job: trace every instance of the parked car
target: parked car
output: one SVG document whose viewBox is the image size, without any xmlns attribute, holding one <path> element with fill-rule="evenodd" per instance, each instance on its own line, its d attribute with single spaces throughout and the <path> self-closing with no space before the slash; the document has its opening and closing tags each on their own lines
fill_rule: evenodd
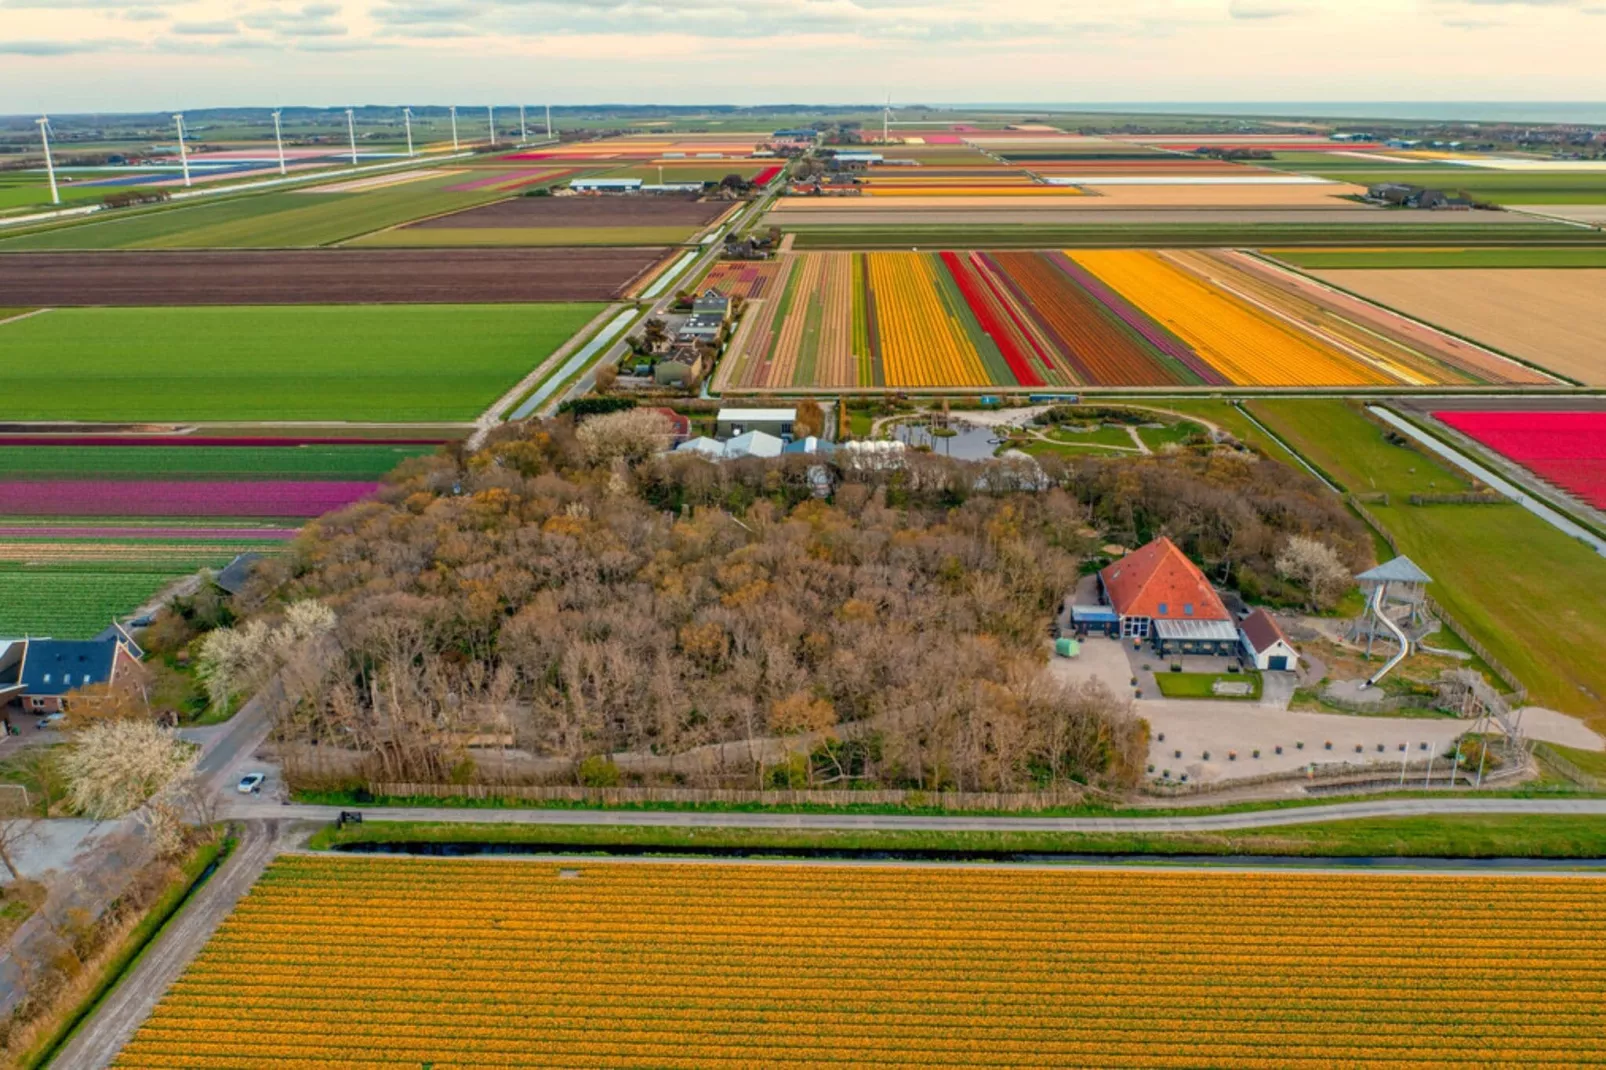
<svg viewBox="0 0 1606 1070">
<path fill-rule="evenodd" d="M 36 728 L 41 730 L 54 728 L 61 724 L 66 718 L 66 714 L 62 712 L 56 712 L 45 716 L 39 719 L 36 724 Z"/>
<path fill-rule="evenodd" d="M 260 794 L 262 784 L 265 780 L 265 774 L 259 773 L 250 773 L 241 779 L 236 790 L 241 794 Z"/>
</svg>

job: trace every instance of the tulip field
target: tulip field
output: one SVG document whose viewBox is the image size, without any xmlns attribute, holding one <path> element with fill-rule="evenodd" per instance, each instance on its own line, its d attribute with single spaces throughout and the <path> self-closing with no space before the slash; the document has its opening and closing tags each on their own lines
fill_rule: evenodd
<svg viewBox="0 0 1606 1070">
<path fill-rule="evenodd" d="M 275 861 L 112 1064 L 125 1069 L 288 1070 L 498 1067 L 943 1066 L 1308 1067 L 1581 1066 L 1606 1064 L 1606 882 L 1576 877 L 1114 869 L 357 858 L 298 854 Z"/>
<path fill-rule="evenodd" d="M 717 390 L 913 388 L 1030 390 L 1060 387 L 1423 387 L 1449 385 L 1555 383 L 1545 373 L 1249 255 L 1226 251 L 1074 250 L 1069 251 L 809 252 L 780 257 L 776 280 L 760 292 L 714 382 Z"/>
<path fill-rule="evenodd" d="M 0 638 L 22 633 L 70 638 L 92 636 L 148 600 L 174 580 L 202 568 L 219 569 L 242 552 L 272 553 L 293 537 L 302 521 L 345 506 L 373 492 L 384 474 L 406 459 L 433 451 L 434 443 L 415 439 L 354 441 L 253 437 L 235 439 L 176 435 L 26 435 L 0 435 Z"/>
<path fill-rule="evenodd" d="M 1433 414 L 1437 419 L 1474 439 L 1597 509 L 1606 510 L 1606 411 L 1534 411 L 1512 412 L 1482 411 L 1441 411 Z"/>
</svg>

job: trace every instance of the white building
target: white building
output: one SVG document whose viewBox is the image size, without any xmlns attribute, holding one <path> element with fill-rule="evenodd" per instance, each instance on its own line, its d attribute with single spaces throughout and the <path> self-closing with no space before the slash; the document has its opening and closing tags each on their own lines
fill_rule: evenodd
<svg viewBox="0 0 1606 1070">
<path fill-rule="evenodd" d="M 1268 671 L 1292 671 L 1298 667 L 1299 654 L 1275 620 L 1264 608 L 1259 608 L 1239 624 L 1239 634 L 1245 655 L 1252 661 L 1257 669 Z"/>
</svg>

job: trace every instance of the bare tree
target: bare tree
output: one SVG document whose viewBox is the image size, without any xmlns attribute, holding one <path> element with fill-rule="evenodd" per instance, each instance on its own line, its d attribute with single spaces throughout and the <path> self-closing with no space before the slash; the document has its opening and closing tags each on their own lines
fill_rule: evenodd
<svg viewBox="0 0 1606 1070">
<path fill-rule="evenodd" d="M 14 882 L 23 878 L 16 862 L 16 853 L 23 847 L 37 838 L 38 828 L 38 819 L 30 817 L 0 819 L 0 863 Z"/>
</svg>

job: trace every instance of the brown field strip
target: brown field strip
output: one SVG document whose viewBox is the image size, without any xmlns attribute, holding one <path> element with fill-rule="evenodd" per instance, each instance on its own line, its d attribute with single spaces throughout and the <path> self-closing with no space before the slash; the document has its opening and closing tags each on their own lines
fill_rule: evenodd
<svg viewBox="0 0 1606 1070">
<path fill-rule="evenodd" d="M 1391 270 L 1339 270 L 1311 272 L 1315 277 L 1450 331 L 1487 344 L 1591 386 L 1606 385 L 1606 269 L 1523 269 Z"/>
<path fill-rule="evenodd" d="M 0 253 L 0 292 L 9 301 L 32 306 L 141 306 L 402 303 L 491 303 L 600 300 L 622 295 L 636 278 L 664 258 L 664 248 L 495 248 L 472 250 L 347 250 Z"/>
</svg>

